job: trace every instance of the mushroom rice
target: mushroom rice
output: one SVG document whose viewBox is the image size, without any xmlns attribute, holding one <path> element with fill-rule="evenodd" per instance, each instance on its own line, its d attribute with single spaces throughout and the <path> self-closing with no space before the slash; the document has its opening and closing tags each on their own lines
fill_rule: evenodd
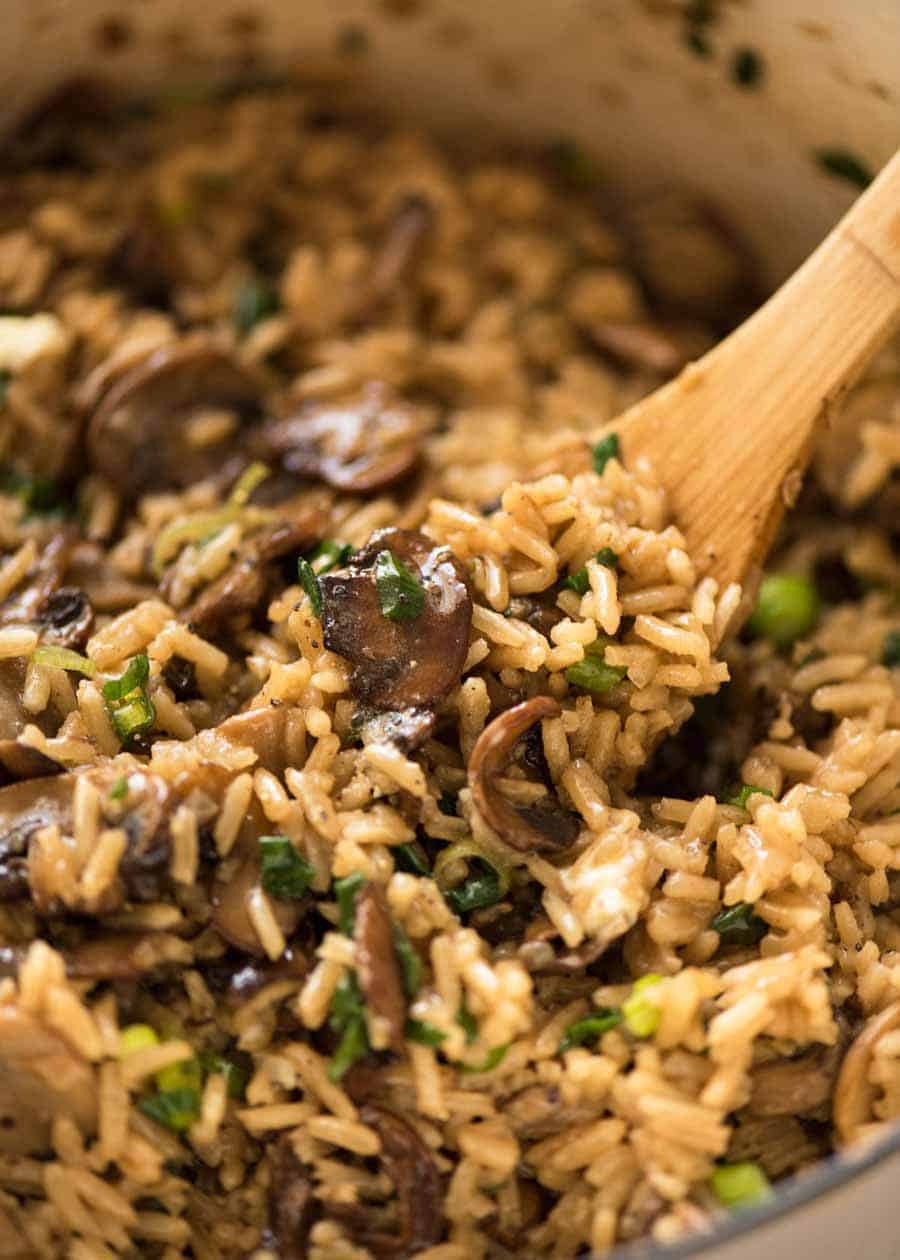
<svg viewBox="0 0 900 1260">
<path fill-rule="evenodd" d="M 0 208 L 0 766 L 0 1255 L 5 1259 L 501 1260 L 515 1256 L 567 1260 L 639 1238 L 670 1242 L 777 1192 L 775 1185 L 900 1114 L 900 385 L 900 354 L 887 351 L 830 428 L 743 630 L 741 596 L 698 573 L 649 466 L 621 464 L 613 417 L 706 348 L 747 303 L 753 273 L 741 249 L 706 210 L 673 193 L 613 215 L 586 159 L 564 144 L 548 155 L 459 160 L 424 137 L 385 125 L 323 93 L 290 88 L 112 113 L 99 89 L 80 82 L 26 118 L 8 146 Z"/>
</svg>

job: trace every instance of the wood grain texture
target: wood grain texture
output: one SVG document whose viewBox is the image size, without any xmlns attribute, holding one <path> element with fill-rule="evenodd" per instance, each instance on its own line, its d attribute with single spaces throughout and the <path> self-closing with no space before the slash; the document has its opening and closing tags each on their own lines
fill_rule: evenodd
<svg viewBox="0 0 900 1260">
<path fill-rule="evenodd" d="M 628 410 L 611 427 L 619 434 L 626 463 L 645 455 L 669 493 L 675 519 L 700 570 L 724 583 L 740 581 L 753 593 L 768 548 L 786 507 L 794 502 L 820 426 L 900 322 L 900 156 L 899 152 L 821 245 L 774 296 L 731 335 L 666 386 Z"/>
</svg>

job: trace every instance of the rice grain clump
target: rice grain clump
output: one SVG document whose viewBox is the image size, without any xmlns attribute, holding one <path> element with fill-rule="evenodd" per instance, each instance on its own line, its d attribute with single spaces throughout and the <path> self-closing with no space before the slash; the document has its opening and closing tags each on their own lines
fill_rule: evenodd
<svg viewBox="0 0 900 1260">
<path fill-rule="evenodd" d="M 425 139 L 342 112 L 340 102 L 295 87 L 104 118 L 101 97 L 73 128 L 65 98 L 32 117 L 11 152 L 0 237 L 0 460 L 0 1251 L 47 1260 L 295 1260 L 500 1260 L 513 1254 L 567 1260 L 635 1239 L 675 1240 L 773 1192 L 771 1186 L 900 1116 L 900 573 L 896 534 L 900 423 L 897 352 L 888 351 L 821 443 L 813 480 L 786 528 L 750 629 L 735 637 L 740 590 L 720 590 L 696 569 L 649 466 L 624 467 L 611 419 L 707 345 L 746 290 L 742 256 L 696 206 L 672 200 L 636 207 L 624 245 L 572 179 L 571 157 L 455 161 Z M 687 248 L 691 284 L 674 282 Z"/>
</svg>

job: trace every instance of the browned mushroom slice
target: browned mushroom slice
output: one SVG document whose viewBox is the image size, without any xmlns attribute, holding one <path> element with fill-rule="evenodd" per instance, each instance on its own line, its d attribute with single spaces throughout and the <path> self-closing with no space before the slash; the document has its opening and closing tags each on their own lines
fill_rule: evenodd
<svg viewBox="0 0 900 1260">
<path fill-rule="evenodd" d="M 442 1193 L 439 1173 L 430 1151 L 413 1127 L 390 1110 L 370 1103 L 361 1110 L 360 1119 L 375 1130 L 381 1141 L 380 1164 L 394 1186 L 397 1201 L 395 1222 L 392 1227 L 379 1228 L 371 1222 L 371 1209 L 361 1205 L 333 1205 L 332 1214 L 347 1223 L 356 1242 L 380 1256 L 407 1257 L 438 1242 L 442 1233 Z"/>
<path fill-rule="evenodd" d="M 42 642 L 47 644 L 82 651 L 90 635 L 94 621 L 94 609 L 84 590 L 69 585 L 58 589 L 48 596 L 38 616 Z"/>
<path fill-rule="evenodd" d="M 236 860 L 236 867 L 230 877 L 223 876 L 220 868 L 212 887 L 211 898 L 213 907 L 212 922 L 221 936 L 236 948 L 248 954 L 262 956 L 265 951 L 250 914 L 250 899 L 261 886 L 261 856 L 259 837 L 266 834 L 266 821 L 258 804 L 252 803 L 236 843 L 233 856 Z M 294 900 L 271 897 L 270 904 L 275 919 L 286 940 L 292 936 L 305 913 L 308 905 L 308 899 Z"/>
<path fill-rule="evenodd" d="M 861 1127 L 872 1121 L 872 1105 L 877 1095 L 877 1086 L 871 1082 L 869 1071 L 876 1045 L 882 1037 L 900 1027 L 900 999 L 868 1020 L 851 1045 L 844 1059 L 835 1087 L 832 1114 L 839 1141 L 844 1144 L 852 1141 Z"/>
<path fill-rule="evenodd" d="M 392 215 L 383 241 L 375 257 L 373 267 L 360 297 L 356 315 L 358 319 L 368 319 L 409 280 L 422 254 L 435 217 L 433 205 L 422 194 L 414 193 L 405 197 Z"/>
<path fill-rule="evenodd" d="M 158 968 L 185 962 L 190 956 L 190 946 L 179 938 L 167 933 L 166 932 L 114 933 L 92 938 L 60 951 L 64 961 L 67 976 L 72 979 L 97 981 L 137 979 Z M 27 954 L 27 946 L 0 946 L 0 976 L 15 976 Z"/>
<path fill-rule="evenodd" d="M 280 1260 L 306 1260 L 308 1253 L 307 1243 L 315 1212 L 312 1182 L 306 1170 L 297 1157 L 286 1134 L 276 1145 L 270 1159 L 271 1177 L 268 1195 L 268 1213 L 269 1227 L 262 1241 Z"/>
<path fill-rule="evenodd" d="M 587 1122 L 594 1118 L 595 1113 L 590 1105 L 565 1104 L 556 1085 L 537 1084 L 525 1088 L 508 1099 L 504 1105 L 504 1112 L 514 1131 L 527 1141 L 539 1140 Z"/>
<path fill-rule="evenodd" d="M 812 1050 L 796 1058 L 759 1064 L 751 1072 L 751 1096 L 747 1107 L 754 1115 L 767 1117 L 808 1115 L 829 1102 L 844 1053 L 844 1044 Z"/>
<path fill-rule="evenodd" d="M 591 325 L 587 332 L 598 347 L 626 365 L 668 376 L 675 373 L 694 357 L 699 357 L 708 346 L 701 335 L 687 331 L 680 334 L 660 325 L 649 323 L 617 322 L 605 322 Z"/>
<path fill-rule="evenodd" d="M 52 1122 L 56 1116 L 65 1115 L 74 1120 L 84 1136 L 90 1136 L 96 1128 L 96 1089 L 90 1065 L 72 1050 L 60 1036 L 48 1030 L 32 1016 L 11 1005 L 0 1007 L 0 1152 L 21 1155 L 39 1155 L 49 1150 Z"/>
<path fill-rule="evenodd" d="M 502 840 L 520 852 L 565 848 L 574 842 L 580 829 L 578 816 L 563 808 L 555 797 L 549 794 L 534 804 L 526 807 L 515 805 L 503 796 L 495 782 L 510 759 L 517 743 L 534 724 L 546 718 L 559 716 L 561 710 L 557 701 L 547 696 L 538 696 L 505 711 L 488 724 L 478 739 L 470 757 L 468 778 L 474 802 L 483 818 Z"/>
<path fill-rule="evenodd" d="M 285 736 L 287 713 L 282 706 L 266 705 L 234 714 L 215 727 L 216 736 L 238 746 L 251 749 L 257 756 L 259 765 L 275 774 L 282 775 L 286 766 Z"/>
<path fill-rule="evenodd" d="M 21 624 L 37 620 L 55 591 L 60 587 L 76 541 L 76 532 L 69 527 L 58 531 L 48 540 L 26 577 L 24 584 L 0 605 L 0 625 Z"/>
<path fill-rule="evenodd" d="M 257 417 L 260 398 L 259 381 L 226 350 L 204 336 L 194 336 L 174 345 L 161 347 L 116 379 L 93 413 L 88 430 L 88 450 L 92 466 L 126 495 L 191 485 L 212 475 L 233 447 L 236 434 L 226 425 L 215 441 L 210 436 L 210 426 L 193 423 L 209 412 L 227 412 L 239 425 Z"/>
<path fill-rule="evenodd" d="M 391 1046 L 398 1051 L 403 1047 L 407 1005 L 394 945 L 392 922 L 383 891 L 379 885 L 370 882 L 358 893 L 354 923 L 354 959 L 358 981 L 369 1010 L 386 1021 L 389 1032 Z"/>
<path fill-rule="evenodd" d="M 264 599 L 271 584 L 270 563 L 290 553 L 305 551 L 321 537 L 322 519 L 318 512 L 311 512 L 303 519 L 280 522 L 251 537 L 241 545 L 236 559 L 221 577 L 206 588 L 184 615 L 184 619 L 202 634 L 208 634 L 216 630 L 233 617 L 254 612 Z"/>
<path fill-rule="evenodd" d="M 431 735 L 436 724 L 436 714 L 431 710 L 420 708 L 412 708 L 403 710 L 391 710 L 380 713 L 360 711 L 353 725 L 358 727 L 363 744 L 391 743 L 404 752 L 409 752 L 423 744 Z"/>
<path fill-rule="evenodd" d="M 352 662 L 351 689 L 354 699 L 381 711 L 416 708 L 429 709 L 446 696 L 459 681 L 468 649 L 472 604 L 462 566 L 445 547 L 437 547 L 421 533 L 387 528 L 374 534 L 364 548 L 354 554 L 347 568 L 327 574 L 319 580 L 323 603 L 322 623 L 326 646 Z M 386 550 L 409 569 L 424 592 L 424 605 L 420 614 L 411 620 L 393 620 L 383 614 L 375 578 L 376 559 Z"/>
<path fill-rule="evenodd" d="M 356 396 L 345 401 L 309 401 L 295 415 L 268 423 L 264 430 L 264 440 L 269 450 L 279 458 L 288 472 L 310 478 L 318 478 L 339 489 L 357 493 L 367 494 L 391 485 L 411 472 L 419 457 L 422 435 L 420 418 L 413 408 L 392 396 L 387 386 L 373 381 Z"/>
</svg>

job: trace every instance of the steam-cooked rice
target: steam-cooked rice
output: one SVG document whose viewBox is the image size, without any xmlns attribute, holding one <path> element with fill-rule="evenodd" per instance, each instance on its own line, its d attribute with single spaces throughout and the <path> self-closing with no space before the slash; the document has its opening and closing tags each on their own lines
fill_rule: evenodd
<svg viewBox="0 0 900 1260">
<path fill-rule="evenodd" d="M 0 354 L 6 375 L 0 446 L 7 467 L 60 481 L 78 524 L 30 512 L 12 482 L 0 497 L 0 671 L 13 742 L 75 774 L 68 811 L 40 803 L 68 778 L 29 778 L 0 790 L 0 1252 L 11 1257 L 310 1260 L 498 1260 L 516 1253 L 565 1260 L 644 1237 L 671 1242 L 721 1216 L 710 1180 L 719 1162 L 754 1161 L 773 1181 L 790 1176 L 900 1115 L 900 659 L 896 514 L 900 440 L 899 351 L 887 351 L 821 441 L 808 494 L 786 527 L 774 567 L 822 582 L 825 606 L 817 627 L 781 651 L 764 637 L 736 636 L 741 591 L 720 589 L 696 569 L 649 466 L 593 465 L 590 445 L 624 406 L 661 381 L 653 353 L 612 360 L 599 349 L 610 326 L 687 359 L 721 330 L 723 302 L 740 300 L 741 254 L 699 210 L 683 210 L 709 239 L 710 271 L 693 274 L 712 331 L 676 308 L 653 309 L 679 253 L 670 202 L 639 207 L 617 230 L 599 205 L 536 159 L 454 160 L 421 135 L 329 116 L 336 104 L 291 88 L 117 120 L 111 160 L 89 118 L 71 135 L 69 161 L 7 173 L 0 241 Z M 265 480 L 250 505 L 231 499 L 254 450 L 189 486 L 130 486 L 159 455 L 148 446 L 118 480 L 91 466 L 82 426 L 123 372 L 199 328 L 263 376 L 264 405 L 279 416 L 310 400 L 352 407 L 361 385 L 382 381 L 412 412 L 422 449 L 416 475 L 362 494 L 309 479 L 295 486 L 290 510 L 319 522 L 254 604 L 205 623 L 197 610 L 271 522 Z M 398 525 L 453 553 L 473 600 L 460 669 L 419 742 L 361 733 L 358 663 L 342 657 L 296 576 L 295 559 L 325 537 L 362 548 L 376 529 Z M 404 940 L 422 975 L 405 997 L 400 1042 L 374 998 L 366 1006 L 361 1061 L 337 1079 L 335 1011 L 365 976 L 360 944 L 338 909 L 333 882 L 357 874 L 382 892 L 392 934 L 375 965 L 397 969 L 390 940 Z M 493 783 L 520 821 L 549 805 L 578 834 L 561 850 L 516 845 L 485 818 L 472 768 L 497 715 L 540 696 L 558 700 Z M 83 645 L 87 676 L 31 653 L 52 642 L 41 605 L 24 601 L 54 540 L 69 528 L 61 582 L 84 593 L 97 614 Z M 153 724 L 130 742 L 103 687 L 146 653 Z M 427 235 L 386 294 L 371 296 L 382 242 L 403 209 L 428 216 Z M 308 889 L 293 901 L 262 885 L 258 837 L 283 836 L 306 864 Z M 241 339 L 231 317 L 237 291 L 265 270 L 279 300 Z M 599 1010 L 619 1012 L 642 991 L 653 1015 L 644 1031 L 627 1019 L 569 1046 L 571 1027 Z M 190 418 L 193 450 L 230 440 L 238 415 L 218 405 Z M 492 905 L 454 910 L 453 891 L 487 868 L 500 883 Z M 714 925 L 723 910 L 747 903 L 757 939 L 730 942 Z M 174 1071 L 191 1104 L 182 1125 L 152 1112 Z M 566 675 L 598 649 L 611 676 L 596 694 Z"/>
</svg>

